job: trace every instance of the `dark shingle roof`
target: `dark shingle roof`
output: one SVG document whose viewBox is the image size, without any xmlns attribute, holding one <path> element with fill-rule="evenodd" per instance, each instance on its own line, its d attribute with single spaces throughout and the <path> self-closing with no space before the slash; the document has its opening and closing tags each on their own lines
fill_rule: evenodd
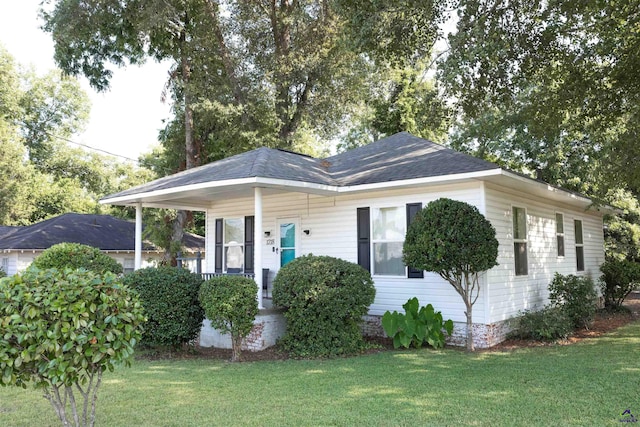
<svg viewBox="0 0 640 427">
<path fill-rule="evenodd" d="M 0 235 L 0 249 L 46 249 L 56 244 L 65 242 L 78 243 L 96 247 L 102 250 L 126 251 L 135 249 L 135 223 L 125 220 L 106 215 L 100 215 L 68 213 L 28 226 L 20 227 L 5 236 Z M 204 237 L 186 233 L 182 243 L 188 248 L 204 250 Z M 143 250 L 158 250 L 155 246 L 149 242 L 143 242 Z"/>
<path fill-rule="evenodd" d="M 324 161 L 330 163 L 329 170 L 337 185 L 357 185 L 449 175 L 497 169 L 497 165 L 451 149 L 424 139 L 416 137 L 406 132 L 401 132 L 367 145 L 328 158 Z"/>
<path fill-rule="evenodd" d="M 498 165 L 447 148 L 443 146 L 411 135 L 405 131 L 358 148 L 324 159 L 317 159 L 304 155 L 264 147 L 159 179 L 106 197 L 108 199 L 198 184 L 254 177 L 270 178 L 336 186 L 345 186 L 385 182 L 498 169 Z"/>
</svg>

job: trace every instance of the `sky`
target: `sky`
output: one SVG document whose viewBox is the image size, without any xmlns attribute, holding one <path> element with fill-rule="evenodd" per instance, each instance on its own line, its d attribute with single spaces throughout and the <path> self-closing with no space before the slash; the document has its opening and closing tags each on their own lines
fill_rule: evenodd
<svg viewBox="0 0 640 427">
<path fill-rule="evenodd" d="M 170 117 L 170 106 L 161 102 L 161 94 L 167 79 L 168 65 L 149 61 L 141 66 L 131 66 L 115 69 L 109 91 L 102 93 L 98 93 L 90 87 L 86 79 L 80 78 L 81 85 L 89 96 L 92 104 L 90 118 L 83 133 L 72 136 L 71 141 L 131 159 L 137 159 L 141 153 L 149 152 L 157 143 L 158 130 L 164 127 L 162 120 Z M 53 43 L 49 34 L 39 29 L 42 23 L 38 16 L 38 6 L 41 0 L 0 0 L 0 42 L 22 67 L 34 66 L 38 74 L 42 75 L 55 67 L 53 56 Z"/>
</svg>

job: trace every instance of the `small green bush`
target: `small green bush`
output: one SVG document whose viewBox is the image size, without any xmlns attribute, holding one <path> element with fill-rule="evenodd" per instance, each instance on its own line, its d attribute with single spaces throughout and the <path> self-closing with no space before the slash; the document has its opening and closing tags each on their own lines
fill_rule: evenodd
<svg viewBox="0 0 640 427">
<path fill-rule="evenodd" d="M 210 320 L 213 327 L 223 332 L 231 334 L 233 352 L 232 361 L 240 361 L 242 339 L 248 335 L 252 330 L 255 318 L 258 312 L 257 293 L 257 285 L 252 279 L 239 276 L 223 276 L 212 278 L 201 285 L 199 293 L 199 301 L 204 310 L 206 317 Z"/>
<path fill-rule="evenodd" d="M 601 290 L 604 297 L 605 308 L 609 310 L 616 310 L 620 309 L 625 298 L 640 285 L 640 263 L 624 260 L 608 259 L 600 268 L 602 275 L 600 281 Z"/>
<path fill-rule="evenodd" d="M 364 348 L 365 344 L 361 331 L 362 316 L 366 314 L 375 297 L 375 288 L 369 272 L 358 265 L 334 257 L 306 255 L 295 259 L 279 270 L 273 285 L 273 303 L 285 309 L 284 315 L 287 322 L 287 332 L 280 342 L 283 348 L 294 356 L 311 357 L 331 356 L 355 353 Z"/>
<path fill-rule="evenodd" d="M 565 338 L 571 334 L 574 328 L 572 321 L 567 314 L 561 307 L 553 306 L 547 306 L 541 310 L 535 311 L 524 311 L 521 316 L 515 319 L 515 324 L 513 329 L 508 336 L 511 338 L 530 339 L 534 340 L 551 341 Z"/>
<path fill-rule="evenodd" d="M 123 277 L 124 284 L 138 291 L 148 319 L 141 342 L 147 345 L 164 345 L 177 348 L 195 339 L 199 333 L 204 316 L 204 312 L 198 301 L 198 294 L 202 281 L 199 275 L 192 273 L 188 270 L 179 268 L 165 266 L 156 268 L 152 267 L 137 270 Z"/>
<path fill-rule="evenodd" d="M 103 253 L 97 248 L 76 243 L 59 243 L 47 249 L 33 261 L 32 265 L 40 269 L 55 268 L 59 270 L 63 270 L 67 268 L 75 269 L 82 268 L 99 273 L 110 272 L 117 274 L 121 274 L 124 270 L 119 263 L 109 256 Z"/>
<path fill-rule="evenodd" d="M 0 278 L 6 277 L 7 275 L 7 274 L 4 270 L 4 269 L 0 267 Z"/>
<path fill-rule="evenodd" d="M 549 287 L 549 299 L 552 306 L 559 307 L 564 311 L 571 321 L 574 328 L 587 327 L 593 321 L 597 308 L 597 295 L 593 281 L 587 277 L 582 277 L 574 275 L 563 275 L 556 273 Z"/>
<path fill-rule="evenodd" d="M 103 372 L 123 364 L 128 365 L 136 344 L 140 338 L 145 317 L 136 292 L 122 285 L 118 276 L 111 273 L 100 274 L 82 269 L 60 271 L 56 269 L 40 270 L 31 266 L 24 273 L 0 280 L 0 323 L 2 330 L 0 337 L 0 361 L 1 385 L 25 386 L 30 383 L 43 390 L 45 398 L 50 402 L 63 425 L 93 425 L 97 393 Z"/>
<path fill-rule="evenodd" d="M 408 348 L 413 345 L 417 348 L 421 348 L 425 341 L 435 349 L 444 347 L 445 341 L 444 331 L 451 335 L 453 328 L 453 323 L 450 319 L 445 322 L 440 311 L 436 312 L 433 306 L 429 304 L 425 307 L 420 307 L 418 299 L 414 297 L 406 302 L 403 306 L 406 314 L 395 312 L 386 311 L 382 318 L 382 325 L 386 334 L 393 339 L 394 348 L 398 348 L 401 346 Z"/>
</svg>

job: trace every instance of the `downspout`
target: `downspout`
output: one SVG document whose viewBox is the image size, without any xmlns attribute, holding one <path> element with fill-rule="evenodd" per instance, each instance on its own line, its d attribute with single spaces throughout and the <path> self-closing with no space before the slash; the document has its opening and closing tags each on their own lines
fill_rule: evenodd
<svg viewBox="0 0 640 427">
<path fill-rule="evenodd" d="M 257 285 L 257 294 L 258 308 L 263 310 L 262 291 L 263 282 L 262 271 L 262 252 L 263 218 L 263 210 L 262 189 L 256 186 L 254 189 L 254 246 L 254 267 L 255 281 Z"/>
<path fill-rule="evenodd" d="M 135 253 L 134 270 L 140 269 L 142 264 L 142 203 L 138 202 L 136 205 L 136 210 L 135 233 Z"/>
</svg>

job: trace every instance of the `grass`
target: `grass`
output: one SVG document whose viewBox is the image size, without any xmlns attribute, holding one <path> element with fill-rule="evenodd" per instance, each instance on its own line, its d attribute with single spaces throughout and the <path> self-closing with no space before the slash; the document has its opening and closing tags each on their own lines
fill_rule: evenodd
<svg viewBox="0 0 640 427">
<path fill-rule="evenodd" d="M 132 367 L 106 373 L 100 390 L 97 411 L 97 426 L 330 426 L 499 425 L 598 425 L 620 425 L 620 413 L 628 407 L 637 418 L 640 414 L 640 322 L 635 322 L 608 335 L 569 346 L 552 346 L 523 349 L 505 353 L 495 352 L 469 354 L 453 349 L 386 352 L 353 358 L 314 361 L 294 360 L 234 364 L 213 360 L 136 361 Z M 12 388 L 0 388 L 0 426 L 58 426 L 52 409 L 38 391 Z"/>
</svg>

